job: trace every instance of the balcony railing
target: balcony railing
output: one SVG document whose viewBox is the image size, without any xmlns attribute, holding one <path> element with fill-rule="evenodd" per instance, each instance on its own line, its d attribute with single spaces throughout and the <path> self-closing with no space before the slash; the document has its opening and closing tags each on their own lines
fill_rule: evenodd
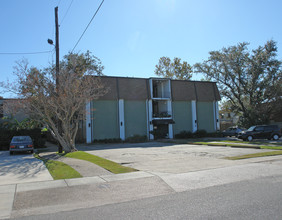
<svg viewBox="0 0 282 220">
<path fill-rule="evenodd" d="M 153 112 L 153 118 L 171 118 L 172 117 L 172 113 L 167 111 L 162 111 L 164 112 Z"/>
<path fill-rule="evenodd" d="M 170 99 L 171 96 L 169 91 L 165 91 L 165 92 L 158 93 L 154 92 L 153 94 L 153 98 L 163 98 Z"/>
</svg>

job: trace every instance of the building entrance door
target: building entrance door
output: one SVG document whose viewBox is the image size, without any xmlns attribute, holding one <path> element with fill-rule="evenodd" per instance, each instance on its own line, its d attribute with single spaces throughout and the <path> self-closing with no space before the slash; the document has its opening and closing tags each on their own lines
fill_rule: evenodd
<svg viewBox="0 0 282 220">
<path fill-rule="evenodd" d="M 169 133 L 168 124 L 155 124 L 154 127 L 154 137 L 155 141 L 157 139 L 162 139 L 167 138 L 169 137 Z"/>
</svg>

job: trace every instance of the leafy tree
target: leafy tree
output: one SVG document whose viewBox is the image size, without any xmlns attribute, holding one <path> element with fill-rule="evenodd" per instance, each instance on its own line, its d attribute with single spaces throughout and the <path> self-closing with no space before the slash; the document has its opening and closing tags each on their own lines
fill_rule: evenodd
<svg viewBox="0 0 282 220">
<path fill-rule="evenodd" d="M 195 64 L 195 71 L 205 75 L 207 80 L 213 80 L 217 81 L 221 95 L 227 99 L 230 108 L 235 112 L 242 114 L 241 121 L 242 126 L 248 127 L 250 125 L 267 123 L 275 107 L 274 102 L 281 102 L 282 92 L 282 81 L 281 62 L 277 58 L 277 47 L 275 41 L 268 41 L 264 46 L 260 46 L 256 49 L 249 51 L 247 47 L 249 43 L 240 43 L 236 46 L 232 46 L 218 51 L 211 51 L 208 59 L 202 63 Z"/>
<path fill-rule="evenodd" d="M 173 61 L 168 57 L 161 57 L 159 60 L 159 62 L 157 66 L 156 64 L 155 74 L 159 76 L 162 76 L 167 78 L 185 80 L 189 80 L 192 76 L 192 67 L 185 61 L 181 62 L 181 59 L 176 57 L 173 60 Z"/>
<path fill-rule="evenodd" d="M 71 54 L 66 55 L 60 64 L 60 70 L 57 79 L 54 66 L 41 70 L 33 67 L 29 68 L 26 61 L 18 62 L 14 72 L 17 77 L 17 81 L 13 83 L 13 87 L 8 83 L 2 83 L 6 88 L 13 88 L 13 92 L 17 93 L 21 99 L 21 105 L 29 113 L 30 117 L 44 124 L 51 132 L 55 139 L 57 139 L 62 146 L 65 152 L 75 151 L 75 140 L 79 125 L 87 113 L 85 109 L 85 104 L 89 101 L 97 98 L 108 91 L 101 82 L 98 76 L 102 74 L 103 67 L 99 59 L 88 52 L 81 54 Z M 61 130 L 58 129 L 60 123 Z M 58 83 L 56 86 L 56 78 Z"/>
</svg>

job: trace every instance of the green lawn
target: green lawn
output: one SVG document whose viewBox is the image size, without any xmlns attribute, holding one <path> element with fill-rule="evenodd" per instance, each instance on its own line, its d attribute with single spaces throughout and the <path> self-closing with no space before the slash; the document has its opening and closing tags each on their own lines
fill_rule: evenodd
<svg viewBox="0 0 282 220">
<path fill-rule="evenodd" d="M 137 171 L 136 169 L 128 167 L 126 167 L 114 162 L 97 156 L 81 151 L 76 151 L 78 152 L 66 153 L 68 154 L 63 154 L 63 156 L 71 158 L 74 158 L 88 161 L 97 165 L 115 174 L 122 173 L 132 172 Z"/>
<path fill-rule="evenodd" d="M 257 147 L 263 149 L 269 149 L 278 150 L 282 150 L 282 143 L 269 143 L 262 141 L 261 142 L 257 141 L 248 142 L 246 141 L 242 141 L 222 140 L 205 140 L 201 141 L 200 139 L 196 140 L 197 139 L 174 139 L 174 140 L 167 141 L 171 143 L 184 144 L 204 145 L 215 146 L 220 146 L 239 147 Z"/>
<path fill-rule="evenodd" d="M 79 178 L 82 177 L 81 174 L 76 171 L 76 170 L 64 163 L 59 161 L 49 160 L 44 159 L 39 156 L 38 154 L 34 154 L 34 157 L 43 161 L 46 167 L 53 178 L 54 180 L 63 179 Z"/>
<path fill-rule="evenodd" d="M 238 140 L 240 141 L 226 140 L 220 140 L 216 142 L 236 143 L 238 143 L 249 144 L 264 145 L 268 146 L 269 145 L 281 146 L 282 148 L 282 142 L 274 143 L 270 143 L 263 141 L 265 140 L 259 141 L 255 141 L 247 142 L 249 141 L 244 141 Z"/>
<path fill-rule="evenodd" d="M 230 157 L 226 157 L 223 159 L 236 160 L 245 159 L 259 157 L 271 156 L 282 155 L 282 150 L 278 151 L 265 152 L 252 154 L 250 154 L 245 155 Z"/>
</svg>

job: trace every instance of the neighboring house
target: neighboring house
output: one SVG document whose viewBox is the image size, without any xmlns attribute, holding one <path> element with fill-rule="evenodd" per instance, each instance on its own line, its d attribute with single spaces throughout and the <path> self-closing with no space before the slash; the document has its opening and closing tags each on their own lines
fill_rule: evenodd
<svg viewBox="0 0 282 220">
<path fill-rule="evenodd" d="M 227 111 L 220 110 L 219 112 L 220 128 L 221 130 L 225 130 L 230 127 L 237 125 L 238 122 L 240 118 L 236 113 Z"/>
<path fill-rule="evenodd" d="M 147 136 L 150 141 L 156 138 L 153 134 L 160 133 L 166 138 L 173 138 L 175 134 L 185 131 L 195 132 L 201 128 L 209 132 L 219 131 L 218 104 L 220 97 L 216 83 L 212 82 L 178 80 L 174 80 L 163 78 L 140 78 L 110 77 L 102 76 L 101 81 L 105 86 L 109 88 L 109 92 L 98 99 L 87 103 L 86 108 L 89 113 L 79 132 L 79 136 L 84 138 L 88 144 L 96 140 L 118 138 L 124 140 L 135 135 Z"/>
<path fill-rule="evenodd" d="M 8 120 L 4 120 L 3 117 L 5 117 L 14 118 L 20 122 L 26 118 L 28 117 L 28 115 L 24 113 L 24 111 L 20 109 L 19 108 L 18 102 L 21 100 L 17 99 L 11 99 L 1 98 L 0 101 L 0 123 L 1 123 Z"/>
</svg>

